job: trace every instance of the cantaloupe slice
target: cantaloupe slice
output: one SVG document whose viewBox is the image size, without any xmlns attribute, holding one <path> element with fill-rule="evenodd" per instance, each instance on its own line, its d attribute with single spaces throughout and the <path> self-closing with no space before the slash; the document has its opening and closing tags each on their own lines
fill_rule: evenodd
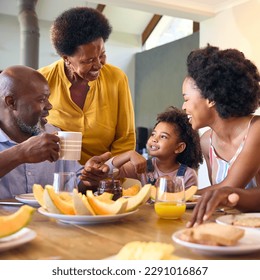
<svg viewBox="0 0 260 280">
<path fill-rule="evenodd" d="M 95 213 L 98 215 L 113 215 L 123 213 L 125 212 L 127 204 L 127 201 L 123 201 L 119 200 L 119 199 L 115 201 L 111 200 L 106 200 L 108 201 L 101 200 L 94 196 L 89 196 L 87 192 L 87 194 L 88 200 Z"/>
<path fill-rule="evenodd" d="M 185 190 L 185 201 L 187 201 L 191 199 L 193 195 L 197 192 L 198 188 L 198 187 L 194 185 L 189 188 Z M 167 193 L 166 197 L 169 196 L 169 200 L 176 200 L 178 196 L 181 196 L 181 194 L 175 193 Z M 151 197 L 154 201 L 155 200 L 156 194 L 156 187 L 154 186 L 152 186 L 151 191 Z"/>
<path fill-rule="evenodd" d="M 136 195 L 140 190 L 142 188 L 138 185 L 134 185 L 126 189 L 123 189 L 122 192 L 123 196 L 132 196 Z"/>
<path fill-rule="evenodd" d="M 102 201 L 112 200 L 113 196 L 113 194 L 111 193 L 105 192 L 100 195 L 96 196 L 96 198 Z"/>
<path fill-rule="evenodd" d="M 44 203 L 43 196 L 44 188 L 39 184 L 34 184 L 32 188 L 33 192 L 33 194 L 38 203 L 44 208 L 46 208 Z"/>
<path fill-rule="evenodd" d="M 106 192 L 103 193 L 103 194 L 96 196 L 93 194 L 92 190 L 87 190 L 86 195 L 88 199 L 90 197 L 95 198 L 101 201 L 105 202 L 109 204 L 113 204 L 115 202 L 111 199 L 113 198 L 113 194 Z"/>
<path fill-rule="evenodd" d="M 32 217 L 32 216 L 36 209 L 28 205 L 23 205 L 14 213 L 10 215 L 4 216 L 0 216 L 0 238 L 2 238 L 10 235 L 13 234 L 21 229 L 27 225 L 30 221 Z"/>
<path fill-rule="evenodd" d="M 59 197 L 63 200 L 69 202 L 73 203 L 72 202 L 73 198 L 72 196 L 72 193 L 68 192 L 61 192 L 57 194 L 59 195 Z"/>
<path fill-rule="evenodd" d="M 73 191 L 73 202 L 74 210 L 76 215 L 95 215 L 95 213 L 91 206 L 90 205 L 86 196 L 79 193 L 78 192 L 75 188 Z"/>
<path fill-rule="evenodd" d="M 33 188 L 33 194 L 38 203 L 44 208 L 46 209 L 46 206 L 45 206 L 43 197 L 44 189 L 41 185 L 37 184 L 34 184 L 32 190 Z M 72 203 L 72 197 L 71 193 L 66 192 L 62 192 L 58 194 L 61 199 Z"/>
<path fill-rule="evenodd" d="M 195 196 L 196 191 L 197 193 L 198 187 L 194 185 L 192 186 L 186 190 L 185 191 L 185 200 L 188 201 L 193 197 L 194 194 Z"/>
<path fill-rule="evenodd" d="M 127 203 L 126 212 L 129 212 L 134 210 L 137 209 L 138 206 L 143 204 L 147 202 L 151 195 L 151 184 L 145 184 L 141 189 L 136 195 L 128 198 L 126 198 Z M 122 200 L 123 200 L 123 198 L 119 198 Z"/>
<path fill-rule="evenodd" d="M 50 213 L 62 214 L 69 215 L 75 215 L 74 207 L 72 202 L 68 202 L 60 198 L 58 194 L 56 193 L 55 192 L 53 186 L 49 185 L 46 185 L 44 190 L 43 197 L 44 203 L 47 209 Z"/>
</svg>

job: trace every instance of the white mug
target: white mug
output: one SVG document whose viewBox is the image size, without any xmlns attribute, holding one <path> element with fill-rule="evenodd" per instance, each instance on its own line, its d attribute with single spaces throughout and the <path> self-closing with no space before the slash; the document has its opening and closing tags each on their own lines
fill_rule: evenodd
<svg viewBox="0 0 260 280">
<path fill-rule="evenodd" d="M 80 160 L 81 156 L 82 140 L 82 133 L 80 132 L 60 131 L 58 131 L 58 135 L 60 139 L 60 156 L 59 158 L 63 160 Z"/>
</svg>

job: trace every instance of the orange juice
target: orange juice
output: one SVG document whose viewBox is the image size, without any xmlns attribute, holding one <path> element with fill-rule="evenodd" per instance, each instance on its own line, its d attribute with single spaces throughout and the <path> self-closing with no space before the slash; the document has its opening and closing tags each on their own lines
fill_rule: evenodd
<svg viewBox="0 0 260 280">
<path fill-rule="evenodd" d="M 156 202 L 154 205 L 155 211 L 159 217 L 166 219 L 176 219 L 180 218 L 185 211 L 186 209 L 186 205 L 185 203 L 181 204 L 177 204 L 172 202 Z"/>
</svg>

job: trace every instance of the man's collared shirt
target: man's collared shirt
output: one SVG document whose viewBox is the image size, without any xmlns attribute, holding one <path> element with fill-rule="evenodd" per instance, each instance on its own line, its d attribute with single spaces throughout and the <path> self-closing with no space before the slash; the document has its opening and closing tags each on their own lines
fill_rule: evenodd
<svg viewBox="0 0 260 280">
<path fill-rule="evenodd" d="M 43 186 L 43 187 L 48 184 L 53 185 L 54 172 L 66 172 L 70 171 L 75 172 L 79 174 L 82 167 L 77 161 L 59 160 L 55 162 L 46 161 L 38 163 L 25 163 L 18 166 L 4 176 L 0 178 L 0 199 L 12 198 L 19 194 L 27 193 L 31 193 L 33 184 L 39 184 Z M 0 151 L 3 151 L 18 144 L 13 141 L 0 129 Z M 46 132 L 51 133 L 58 130 L 53 126 L 49 124 L 45 125 Z"/>
</svg>

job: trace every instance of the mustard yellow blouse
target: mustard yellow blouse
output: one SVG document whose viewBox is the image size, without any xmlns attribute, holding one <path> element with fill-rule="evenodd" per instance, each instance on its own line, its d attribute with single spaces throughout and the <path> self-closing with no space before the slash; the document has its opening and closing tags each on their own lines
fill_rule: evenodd
<svg viewBox="0 0 260 280">
<path fill-rule="evenodd" d="M 134 113 L 131 95 L 127 77 L 123 71 L 116 67 L 108 64 L 104 65 L 97 80 L 89 82 L 90 89 L 87 94 L 83 110 L 74 103 L 71 98 L 69 89 L 71 85 L 64 72 L 64 61 L 61 59 L 52 64 L 39 69 L 38 71 L 46 78 L 49 84 L 51 93 L 49 100 L 53 107 L 48 118 L 48 122 L 66 131 L 80 131 L 83 135 L 82 152 L 80 164 L 84 164 L 91 156 L 98 155 L 110 150 L 114 156 L 126 151 L 135 149 L 135 136 Z"/>
</svg>

